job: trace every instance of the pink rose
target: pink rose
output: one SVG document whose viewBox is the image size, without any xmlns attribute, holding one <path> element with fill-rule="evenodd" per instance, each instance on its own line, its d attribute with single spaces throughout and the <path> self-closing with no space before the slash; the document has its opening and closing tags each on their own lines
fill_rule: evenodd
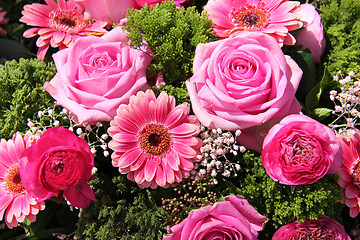
<svg viewBox="0 0 360 240">
<path fill-rule="evenodd" d="M 0 6 L 0 24 L 4 24 L 8 23 L 9 20 L 10 19 L 4 16 L 8 13 L 5 11 L 1 11 L 3 10 Z M 0 36 L 4 35 L 8 34 L 7 33 L 4 29 L 0 27 Z"/>
<path fill-rule="evenodd" d="M 324 36 L 323 27 L 321 22 L 321 18 L 313 5 L 305 3 L 307 4 L 301 4 L 298 12 L 301 16 L 300 20 L 304 23 L 305 28 L 300 31 L 296 37 L 296 45 L 302 45 L 301 50 L 305 50 L 307 47 L 311 52 L 313 56 L 314 63 L 321 63 L 320 59 L 324 52 L 325 51 L 326 43 Z"/>
<path fill-rule="evenodd" d="M 76 41 L 73 47 L 62 50 L 55 54 L 53 56 L 58 72 L 52 80 L 44 84 L 44 89 L 49 92 L 52 97 L 56 99 L 57 103 L 70 111 L 75 117 L 75 121 L 80 122 L 87 122 L 91 124 L 101 121 L 110 121 L 116 114 L 116 110 L 120 104 L 127 104 L 130 97 L 140 90 L 144 90 L 148 88 L 145 69 L 152 59 L 149 55 L 142 51 L 133 49 L 126 45 L 126 33 L 121 30 L 121 27 L 117 27 L 112 30 L 101 37 L 92 36 L 80 38 Z"/>
<path fill-rule="evenodd" d="M 242 32 L 235 37 L 197 45 L 193 67 L 194 75 L 186 83 L 194 112 L 202 124 L 210 128 L 220 128 L 224 130 L 242 130 L 261 125 L 273 119 L 281 118 L 289 113 L 300 112 L 301 106 L 294 96 L 302 76 L 302 71 L 295 62 L 289 56 L 285 56 L 275 39 L 265 34 L 253 32 Z"/>
<path fill-rule="evenodd" d="M 278 181 L 283 184 L 292 185 L 301 185 L 314 183 L 328 173 L 335 173 L 341 165 L 341 153 L 340 144 L 333 130 L 326 126 L 307 116 L 299 114 L 294 114 L 284 118 L 280 123 L 273 126 L 268 133 L 264 140 L 263 146 L 262 159 L 263 164 L 268 174 L 274 181 Z"/>
<path fill-rule="evenodd" d="M 58 196 L 59 200 L 64 196 L 74 207 L 83 208 L 89 205 L 91 200 L 95 200 L 95 196 L 87 182 L 90 179 L 92 170 L 94 166 L 94 157 L 88 145 L 84 139 L 76 136 L 73 132 L 62 127 L 59 128 L 56 127 L 46 130 L 39 140 L 24 151 L 22 157 L 20 164 L 20 174 L 23 185 L 31 195 L 35 197 L 38 201 L 42 201 L 48 199 L 53 196 Z"/>
<path fill-rule="evenodd" d="M 233 195 L 225 196 L 225 201 L 216 203 L 212 206 L 208 205 L 204 207 L 190 212 L 187 218 L 180 223 L 170 228 L 168 234 L 164 235 L 163 240 L 177 240 L 214 239 L 220 240 L 231 239 L 245 239 L 249 240 L 253 239 L 257 239 L 258 231 L 262 230 L 267 218 L 261 215 L 242 197 Z"/>
<path fill-rule="evenodd" d="M 97 19 L 104 20 L 108 22 L 108 26 L 110 26 L 114 23 L 119 23 L 121 19 L 125 18 L 126 16 L 127 9 L 132 8 L 136 6 L 135 0 L 75 0 L 76 3 L 84 10 L 84 14 L 85 18 L 90 20 L 93 19 Z"/>
<path fill-rule="evenodd" d="M 326 240 L 330 239 L 339 240 L 351 240 L 350 236 L 346 233 L 344 227 L 336 221 L 327 216 L 323 215 L 325 216 L 320 217 L 316 220 L 308 220 L 301 223 L 297 221 L 291 223 L 283 226 L 276 231 L 271 240 L 299 239 L 315 239 L 319 240 L 323 239 Z"/>
</svg>

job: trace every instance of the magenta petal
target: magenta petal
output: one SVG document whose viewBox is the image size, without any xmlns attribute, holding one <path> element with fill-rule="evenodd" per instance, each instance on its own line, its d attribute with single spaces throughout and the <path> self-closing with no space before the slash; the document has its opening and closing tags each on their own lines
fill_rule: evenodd
<svg viewBox="0 0 360 240">
<path fill-rule="evenodd" d="M 152 181 L 155 175 L 158 164 L 157 163 L 154 159 L 148 159 L 145 166 L 145 173 L 144 171 L 145 180 L 149 182 Z"/>
</svg>

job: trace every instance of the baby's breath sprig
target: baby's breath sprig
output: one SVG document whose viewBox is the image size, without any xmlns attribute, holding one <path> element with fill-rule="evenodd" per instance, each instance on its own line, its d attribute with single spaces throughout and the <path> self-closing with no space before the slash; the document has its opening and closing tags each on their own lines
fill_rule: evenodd
<svg viewBox="0 0 360 240">
<path fill-rule="evenodd" d="M 354 128 L 360 125 L 360 123 L 357 122 L 360 115 L 359 109 L 360 97 L 360 82 L 353 71 L 349 72 L 345 78 L 340 71 L 339 74 L 334 76 L 332 80 L 339 82 L 341 88 L 341 92 L 334 90 L 330 90 L 330 100 L 335 104 L 332 114 L 336 116 L 335 120 L 328 125 L 336 132 L 341 133 Z"/>
<path fill-rule="evenodd" d="M 109 155 L 107 141 L 109 136 L 107 135 L 103 125 L 100 121 L 94 125 L 90 125 L 84 122 L 80 123 L 75 123 L 73 115 L 67 109 L 63 109 L 60 111 L 58 106 L 55 102 L 53 107 L 38 112 L 38 119 L 29 119 L 27 124 L 33 134 L 30 138 L 31 141 L 35 141 L 37 139 L 49 128 L 62 126 L 72 131 L 79 137 L 83 138 L 88 144 L 92 153 L 96 156 L 97 148 L 102 148 L 104 157 L 108 157 Z"/>
<path fill-rule="evenodd" d="M 219 128 L 210 130 L 202 126 L 200 136 L 203 141 L 203 145 L 200 149 L 201 155 L 198 155 L 199 163 L 195 163 L 195 169 L 191 173 L 191 179 L 199 180 L 203 175 L 209 175 L 214 178 L 215 185 L 217 183 L 216 176 L 220 174 L 225 177 L 230 177 L 233 173 L 233 176 L 237 176 L 236 172 L 240 170 L 240 165 L 231 161 L 233 157 L 237 156 L 239 152 L 242 153 L 246 151 L 245 147 L 238 144 L 235 138 L 240 135 L 242 131 L 238 130 L 234 133 L 227 131 L 223 131 Z"/>
</svg>

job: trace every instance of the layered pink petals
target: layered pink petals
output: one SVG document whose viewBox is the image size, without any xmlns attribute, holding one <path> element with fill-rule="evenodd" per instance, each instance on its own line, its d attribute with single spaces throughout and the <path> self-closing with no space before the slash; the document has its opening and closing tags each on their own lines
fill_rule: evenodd
<svg viewBox="0 0 360 240">
<path fill-rule="evenodd" d="M 323 215 L 325 216 L 320 217 L 316 220 L 307 220 L 301 223 L 297 221 L 288 224 L 283 226 L 276 231 L 271 240 L 297 239 L 312 239 L 323 240 L 321 239 L 351 240 L 350 236 L 346 233 L 344 228 L 341 224 L 327 216 Z"/>
<path fill-rule="evenodd" d="M 106 21 L 110 27 L 113 23 L 120 23 L 120 20 L 126 17 L 126 13 L 127 9 L 132 8 L 136 6 L 135 0 L 75 0 L 76 3 L 79 4 L 84 11 L 85 18 L 90 20 L 91 19 L 100 19 Z"/>
<path fill-rule="evenodd" d="M 292 185 L 301 185 L 314 183 L 328 173 L 335 173 L 339 168 L 341 164 L 341 152 L 340 144 L 333 130 L 311 118 L 300 114 L 294 114 L 286 117 L 278 124 L 274 125 L 270 130 L 265 138 L 263 145 L 262 160 L 264 167 L 269 175 L 274 181 L 278 181 L 283 184 Z"/>
<path fill-rule="evenodd" d="M 193 116 L 189 116 L 189 105 L 186 103 L 176 106 L 174 98 L 163 92 L 156 98 L 154 94 L 150 89 L 145 92 L 139 92 L 131 97 L 128 105 L 122 104 L 117 110 L 117 114 L 114 119 L 110 122 L 111 127 L 107 130 L 112 139 L 108 146 L 115 151 L 111 156 L 113 166 L 119 168 L 119 172 L 123 174 L 128 174 L 128 179 L 135 181 L 142 188 L 148 187 L 155 188 L 158 186 L 167 187 L 176 182 L 180 182 L 184 178 L 188 177 L 194 166 L 194 162 L 199 160 L 196 157 L 203 142 L 196 137 L 200 130 L 200 125 L 197 119 Z"/>
<path fill-rule="evenodd" d="M 24 151 L 21 161 L 21 168 L 20 172 L 22 181 L 25 188 L 38 200 L 46 200 L 53 196 L 58 196 L 61 200 L 62 194 L 74 207 L 83 208 L 89 205 L 91 200 L 95 200 L 94 194 L 86 182 L 91 178 L 91 173 L 94 166 L 94 157 L 90 150 L 86 141 L 79 137 L 69 130 L 61 128 L 51 128 L 47 130 L 36 143 Z"/>
<path fill-rule="evenodd" d="M 117 27 L 101 37 L 90 36 L 85 38 L 81 38 L 75 43 L 73 47 L 62 50 L 55 54 L 53 56 L 58 72 L 51 81 L 45 83 L 44 88 L 52 97 L 56 99 L 57 103 L 70 111 L 74 116 L 76 122 L 85 122 L 92 124 L 103 121 L 110 121 L 116 114 L 116 110 L 120 104 L 127 104 L 130 97 L 138 91 L 149 87 L 147 83 L 145 70 L 152 58 L 143 51 L 132 49 L 126 45 L 126 33 L 121 30 L 121 27 Z"/>
<path fill-rule="evenodd" d="M 284 55 L 281 49 L 274 39 L 265 34 L 249 32 L 243 32 L 235 37 L 198 45 L 196 50 L 193 67 L 194 75 L 186 83 L 194 112 L 202 124 L 209 128 L 220 128 L 224 130 L 242 130 L 262 125 L 270 120 L 280 118 L 290 113 L 299 112 L 301 107 L 294 96 L 302 76 L 302 71 L 290 57 Z M 260 142 L 258 149 L 262 147 Z"/>
<path fill-rule="evenodd" d="M 23 222 L 26 217 L 29 221 L 34 222 L 39 211 L 44 209 L 45 205 L 43 201 L 36 201 L 24 187 L 20 178 L 20 158 L 26 148 L 30 147 L 30 142 L 28 136 L 24 136 L 24 140 L 19 133 L 15 133 L 13 138 L 7 141 L 2 138 L 0 145 L 0 220 L 4 220 L 7 226 L 10 228 L 16 227 L 19 222 Z"/>
<path fill-rule="evenodd" d="M 360 131 L 356 129 L 349 133 L 346 139 L 343 135 L 337 135 L 340 141 L 342 150 L 343 151 L 342 164 L 338 172 L 339 178 L 338 183 L 343 189 L 341 192 L 343 197 L 342 202 L 347 205 L 350 209 L 350 216 L 354 218 L 357 216 L 360 211 L 360 162 L 359 158 L 360 148 Z"/>
<path fill-rule="evenodd" d="M 207 13 L 209 17 L 213 22 L 214 32 L 215 35 L 221 37 L 225 37 L 245 31 L 260 32 L 270 35 L 281 45 L 291 45 L 295 44 L 295 38 L 288 32 L 301 28 L 302 24 L 296 11 L 301 3 L 296 1 L 280 0 L 271 0 L 267 1 L 257 0 L 209 0 L 204 9 Z"/>
<path fill-rule="evenodd" d="M 58 3 L 52 0 L 46 0 L 47 5 L 36 3 L 29 5 L 25 5 L 22 12 L 23 16 L 19 21 L 23 22 L 30 26 L 35 26 L 35 28 L 28 29 L 24 32 L 23 36 L 28 38 L 39 35 L 36 44 L 39 48 L 37 55 L 39 60 L 44 60 L 47 51 L 50 46 L 54 48 L 64 49 L 64 48 L 72 46 L 77 38 L 92 35 L 103 35 L 106 31 L 105 27 L 107 23 L 106 21 L 87 21 L 85 20 L 82 12 L 79 12 L 75 5 L 75 1 L 71 0 L 67 1 L 63 0 L 59 0 Z"/>
<path fill-rule="evenodd" d="M 212 206 L 208 205 L 200 209 L 194 210 L 190 212 L 187 218 L 180 223 L 170 228 L 167 234 L 164 235 L 163 240 L 175 240 L 210 239 L 224 240 L 229 239 L 239 240 L 244 239 L 257 239 L 258 231 L 261 231 L 267 219 L 267 218 L 261 215 L 242 197 L 233 195 L 225 196 L 225 201 L 216 203 Z"/>
<path fill-rule="evenodd" d="M 314 6 L 310 4 L 301 4 L 297 12 L 297 13 L 301 15 L 300 18 L 303 23 L 305 28 L 298 33 L 296 37 L 296 44 L 301 46 L 300 50 L 309 49 L 313 56 L 314 63 L 321 64 L 321 57 L 325 51 L 326 43 L 324 35 L 323 27 L 321 22 L 321 18 L 319 14 L 316 10 Z"/>
</svg>

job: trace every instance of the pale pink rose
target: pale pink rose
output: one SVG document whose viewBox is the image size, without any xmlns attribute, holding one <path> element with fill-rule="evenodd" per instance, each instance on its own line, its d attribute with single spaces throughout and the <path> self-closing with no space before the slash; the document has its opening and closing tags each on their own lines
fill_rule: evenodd
<svg viewBox="0 0 360 240">
<path fill-rule="evenodd" d="M 158 3 L 160 4 L 161 3 L 166 0 L 135 0 L 136 4 L 137 2 L 138 8 L 140 8 L 146 4 L 150 6 L 155 5 Z M 187 1 L 189 0 L 173 0 L 176 6 L 180 7 L 182 3 L 186 2 Z"/>
<path fill-rule="evenodd" d="M 208 205 L 199 209 L 191 211 L 185 220 L 169 229 L 167 234 L 163 235 L 163 240 L 182 240 L 211 239 L 221 240 L 232 239 L 240 239 L 253 240 L 257 239 L 258 231 L 262 230 L 267 218 L 261 215 L 242 197 L 233 195 L 225 196 L 225 201 L 216 203 L 213 205 Z"/>
<path fill-rule="evenodd" d="M 301 28 L 302 24 L 296 11 L 300 4 L 298 1 L 278 0 L 269 0 L 265 1 L 261 0 L 209 0 L 204 8 L 213 24 L 214 31 L 214 35 L 221 37 L 227 37 L 235 33 L 246 31 L 257 32 L 261 32 L 273 37 L 281 45 L 293 45 L 296 41 L 294 37 L 288 32 Z"/>
<path fill-rule="evenodd" d="M 326 44 L 323 28 L 321 21 L 321 17 L 320 16 L 313 5 L 305 3 L 307 4 L 301 4 L 299 8 L 297 13 L 301 15 L 300 19 L 303 23 L 305 28 L 300 31 L 296 37 L 296 45 L 300 45 L 303 46 L 299 49 L 302 50 L 309 49 L 313 55 L 314 63 L 321 63 L 320 59 L 323 54 L 325 50 Z"/>
<path fill-rule="evenodd" d="M 282 184 L 293 185 L 301 185 L 314 183 L 328 173 L 335 173 L 339 168 L 341 164 L 341 152 L 340 144 L 333 130 L 317 121 L 307 116 L 300 114 L 294 114 L 286 117 L 278 124 L 274 125 L 270 130 L 264 140 L 263 146 L 262 159 L 263 164 L 268 174 L 274 181 L 278 181 Z"/>
<path fill-rule="evenodd" d="M 20 164 L 20 174 L 22 183 L 28 192 L 39 201 L 45 200 L 57 195 L 60 200 L 63 196 L 74 206 L 80 208 L 84 208 L 90 204 L 90 200 L 95 200 L 95 195 L 87 182 L 90 178 L 94 164 L 94 157 L 90 150 L 89 146 L 84 139 L 78 137 L 71 131 L 62 127 L 59 128 L 55 127 L 46 130 L 37 142 L 33 144 L 23 152 Z"/>
<path fill-rule="evenodd" d="M 288 224 L 283 226 L 276 231 L 271 240 L 301 239 L 332 240 L 351 240 L 350 236 L 346 233 L 344 228 L 341 224 L 327 216 L 323 215 L 325 216 L 320 217 L 316 220 L 307 220 L 301 223 L 297 221 Z"/>
<path fill-rule="evenodd" d="M 244 32 L 234 37 L 198 45 L 196 49 L 193 67 L 194 74 L 186 83 L 194 112 L 202 124 L 209 128 L 220 128 L 224 130 L 242 130 L 262 125 L 273 119 L 281 118 L 289 113 L 300 112 L 301 106 L 294 96 L 302 76 L 302 71 L 295 62 L 289 56 L 285 56 L 275 39 L 265 34 L 250 32 Z M 261 148 L 261 142 L 257 149 Z"/>
<path fill-rule="evenodd" d="M 342 203 L 346 204 L 349 208 L 350 216 L 354 218 L 357 216 L 360 211 L 360 131 L 356 128 L 353 133 L 349 133 L 346 138 L 339 134 L 337 136 L 340 140 L 343 153 L 342 164 L 338 172 L 339 177 L 338 184 L 344 189 L 341 191 L 342 197 L 343 195 Z"/>
<path fill-rule="evenodd" d="M 126 16 L 127 9 L 132 8 L 136 6 L 135 0 L 74 0 L 84 11 L 85 19 L 89 20 L 94 19 L 98 19 L 103 20 L 108 22 L 108 26 L 110 26 L 114 23 L 119 23 L 121 19 L 125 18 Z"/>
<path fill-rule="evenodd" d="M 116 110 L 120 104 L 126 104 L 131 96 L 141 89 L 147 89 L 149 86 L 146 79 L 146 68 L 152 59 L 150 56 L 143 51 L 133 49 L 126 45 L 126 33 L 121 30 L 121 27 L 116 27 L 102 37 L 97 37 L 91 36 L 78 39 L 75 43 L 73 47 L 62 50 L 53 55 L 54 61 L 58 72 L 51 81 L 45 83 L 44 88 L 56 100 L 58 104 L 69 110 L 75 117 L 75 121 L 80 122 L 87 122 L 91 124 L 101 121 L 110 121 L 116 114 Z"/>
</svg>

